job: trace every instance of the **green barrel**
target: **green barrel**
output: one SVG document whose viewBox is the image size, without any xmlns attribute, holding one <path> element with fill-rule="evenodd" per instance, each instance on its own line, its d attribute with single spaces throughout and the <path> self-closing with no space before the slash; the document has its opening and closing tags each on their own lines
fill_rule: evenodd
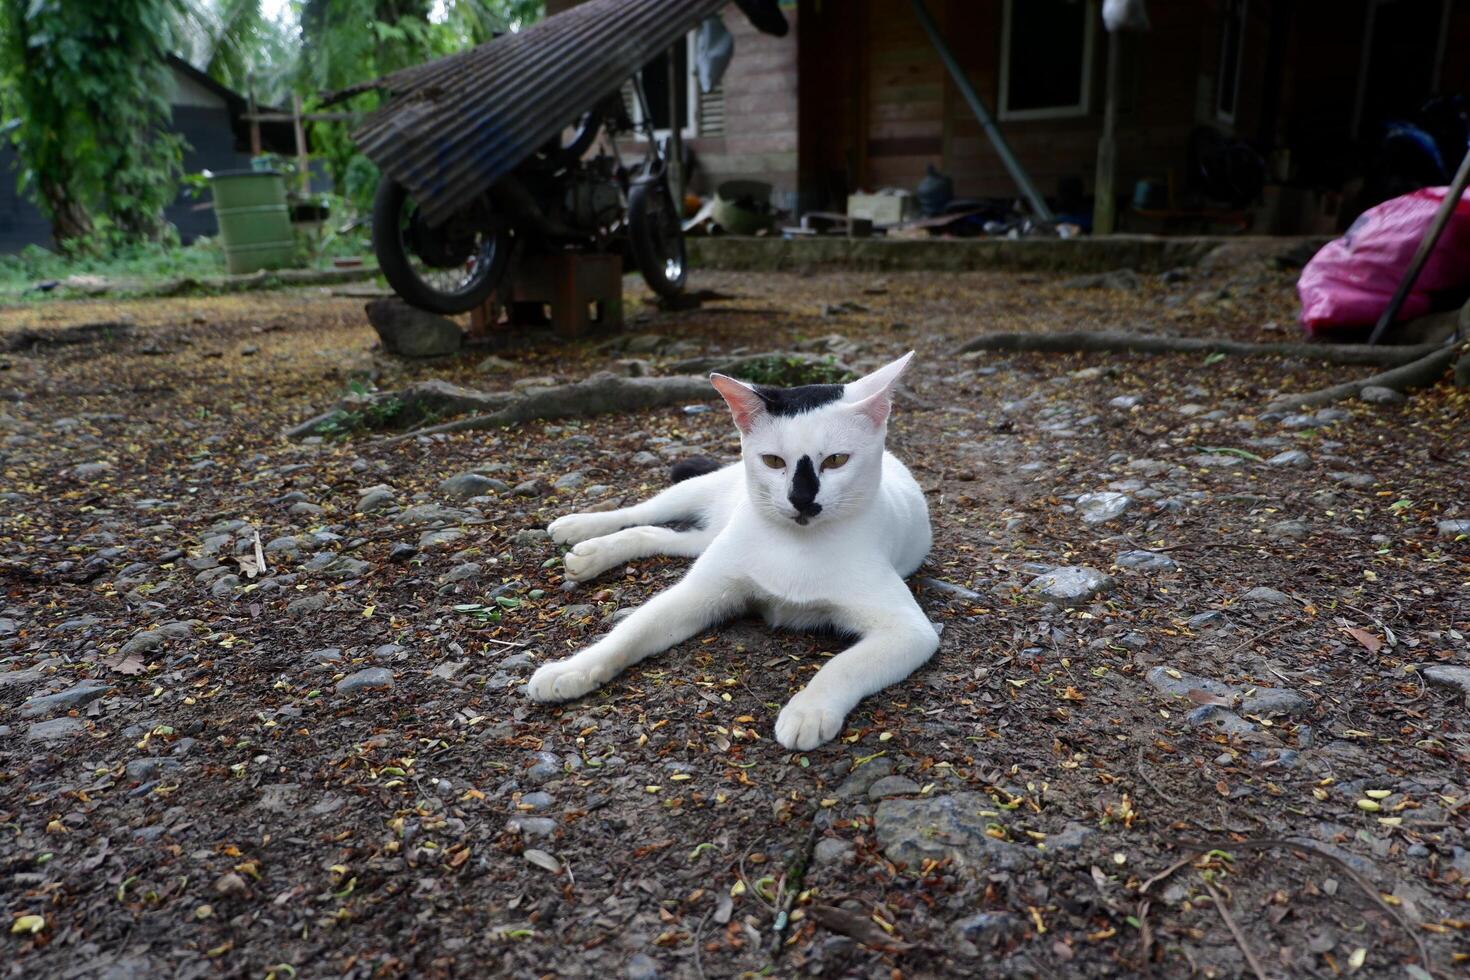
<svg viewBox="0 0 1470 980">
<path fill-rule="evenodd" d="M 278 171 L 232 171 L 211 175 L 213 203 L 230 274 L 242 274 L 290 265 L 295 255 L 295 240 L 287 206 L 284 178 Z"/>
</svg>

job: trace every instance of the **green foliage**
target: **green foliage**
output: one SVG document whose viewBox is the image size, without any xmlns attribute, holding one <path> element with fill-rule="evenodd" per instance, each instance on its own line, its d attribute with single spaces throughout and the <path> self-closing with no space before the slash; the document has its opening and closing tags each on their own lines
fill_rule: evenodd
<svg viewBox="0 0 1470 980">
<path fill-rule="evenodd" d="M 737 372 L 740 378 L 753 383 L 777 387 L 792 387 L 814 384 L 837 384 L 855 380 L 855 376 L 851 372 L 844 370 L 831 355 L 821 359 L 814 359 L 792 356 L 773 356 L 741 364 Z"/>
<path fill-rule="evenodd" d="M 104 3 L 80 3 L 69 0 L 0 0 L 0 112 L 12 122 L 6 135 L 16 147 L 20 163 L 19 185 L 50 218 L 58 245 L 71 252 L 101 252 L 123 243 L 161 240 L 167 231 L 162 209 L 174 198 L 183 140 L 169 132 L 171 77 L 163 57 L 173 33 L 174 0 L 110 0 Z"/>
</svg>

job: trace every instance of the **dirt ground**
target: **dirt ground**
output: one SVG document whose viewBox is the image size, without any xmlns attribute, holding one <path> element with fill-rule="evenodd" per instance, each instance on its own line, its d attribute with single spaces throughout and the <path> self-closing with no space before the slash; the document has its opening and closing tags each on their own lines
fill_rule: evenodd
<svg viewBox="0 0 1470 980">
<path fill-rule="evenodd" d="M 633 293 L 625 338 L 562 344 L 532 333 L 442 361 L 400 362 L 375 353 L 360 299 L 317 290 L 0 309 L 0 340 L 35 331 L 0 363 L 0 896 L 12 922 L 0 971 L 12 977 L 885 977 L 1134 975 L 1151 963 L 1161 976 L 1459 976 L 1470 956 L 1469 550 L 1467 394 L 1444 384 L 1400 404 L 1352 403 L 1305 416 L 1260 416 L 1273 395 L 1342 380 L 1361 369 L 1273 359 L 950 354 L 979 331 L 1096 329 L 1292 340 L 1292 275 L 1259 265 L 1143 279 L 1137 289 L 1069 289 L 1050 276 L 701 274 L 695 284 L 728 295 L 692 312 L 655 313 Z M 549 519 L 654 493 L 672 462 L 698 452 L 733 460 L 739 444 L 718 402 L 393 442 L 374 431 L 292 443 L 280 433 L 352 391 L 438 377 L 481 388 L 575 380 L 598 370 L 658 372 L 681 356 L 800 347 L 867 368 L 912 347 L 919 352 L 889 438 L 929 495 L 936 547 L 914 590 L 943 637 L 928 667 L 860 705 L 835 743 L 793 755 L 771 737 L 777 710 L 841 641 L 736 622 L 647 661 L 580 702 L 548 709 L 519 692 L 534 666 L 575 650 L 682 573 L 678 560 L 643 560 L 582 587 L 563 588 Z M 1090 597 L 1050 603 L 1031 583 L 1054 568 L 1095 569 Z M 63 346 L 45 340 L 83 322 L 117 324 Z M 256 531 L 268 568 L 251 578 Z"/>
</svg>

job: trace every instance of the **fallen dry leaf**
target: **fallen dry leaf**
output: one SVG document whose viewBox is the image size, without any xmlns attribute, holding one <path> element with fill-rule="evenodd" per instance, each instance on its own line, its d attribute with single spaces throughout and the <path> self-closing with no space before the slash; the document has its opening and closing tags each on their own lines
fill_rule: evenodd
<svg viewBox="0 0 1470 980">
<path fill-rule="evenodd" d="M 1376 654 L 1383 647 L 1383 641 L 1371 632 L 1357 627 L 1348 627 L 1343 630 L 1356 640 L 1371 654 Z"/>
</svg>

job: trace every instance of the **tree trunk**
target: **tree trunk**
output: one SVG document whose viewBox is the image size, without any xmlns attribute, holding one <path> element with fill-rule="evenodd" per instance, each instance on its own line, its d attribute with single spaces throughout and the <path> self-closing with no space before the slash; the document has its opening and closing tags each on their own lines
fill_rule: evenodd
<svg viewBox="0 0 1470 980">
<path fill-rule="evenodd" d="M 46 203 L 46 209 L 50 212 L 53 238 L 59 249 L 64 252 L 69 251 L 74 243 L 91 235 L 93 227 L 90 217 L 83 205 L 69 196 L 65 182 L 43 177 L 39 182 L 40 192 Z"/>
</svg>

